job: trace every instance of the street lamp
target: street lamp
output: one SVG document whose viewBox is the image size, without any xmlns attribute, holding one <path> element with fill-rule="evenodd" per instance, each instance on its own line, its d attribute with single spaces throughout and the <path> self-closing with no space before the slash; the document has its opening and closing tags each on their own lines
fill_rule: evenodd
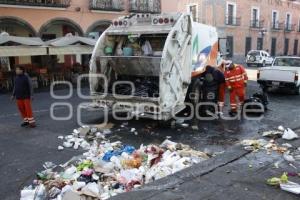
<svg viewBox="0 0 300 200">
<path fill-rule="evenodd" d="M 267 33 L 267 30 L 264 28 L 262 28 L 259 30 L 259 34 L 261 38 L 261 45 L 260 43 L 261 47 L 260 49 L 263 50 L 263 46 L 264 38 Z"/>
</svg>

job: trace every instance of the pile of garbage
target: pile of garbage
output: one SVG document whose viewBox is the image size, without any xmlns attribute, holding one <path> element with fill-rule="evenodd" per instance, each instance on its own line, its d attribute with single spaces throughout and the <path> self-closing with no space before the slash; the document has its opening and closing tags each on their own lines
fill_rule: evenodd
<svg viewBox="0 0 300 200">
<path fill-rule="evenodd" d="M 67 137 L 64 147 L 72 148 L 76 148 L 80 146 L 89 150 L 80 156 L 74 158 L 63 165 L 57 166 L 50 162 L 44 164 L 45 170 L 37 174 L 37 178 L 33 183 L 33 185 L 25 188 L 21 191 L 21 200 L 37 199 L 66 200 L 107 199 L 121 193 L 130 191 L 143 185 L 149 183 L 167 176 L 208 159 L 209 155 L 200 151 L 196 151 L 186 145 L 173 142 L 167 139 L 161 145 L 142 145 L 137 149 L 133 146 L 125 145 L 118 141 L 112 142 L 105 140 L 105 136 L 96 129 L 90 129 L 85 127 L 76 130 L 72 136 Z M 92 136 L 98 138 L 102 138 L 102 140 L 94 139 L 91 144 L 79 136 L 86 137 Z"/>
</svg>

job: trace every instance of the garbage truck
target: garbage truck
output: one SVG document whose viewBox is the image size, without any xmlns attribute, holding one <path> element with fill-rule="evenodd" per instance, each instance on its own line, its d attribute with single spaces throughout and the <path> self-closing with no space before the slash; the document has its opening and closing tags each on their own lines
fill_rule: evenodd
<svg viewBox="0 0 300 200">
<path fill-rule="evenodd" d="M 105 30 L 98 40 L 93 51 L 90 62 L 90 71 L 89 76 L 91 96 L 93 101 L 93 105 L 111 111 L 130 113 L 134 116 L 159 120 L 168 120 L 186 108 L 186 101 L 189 101 L 196 105 L 199 102 L 200 96 L 199 86 L 196 80 L 204 72 L 206 65 L 216 66 L 218 58 L 218 35 L 215 27 L 210 26 L 194 22 L 190 14 L 178 13 L 172 13 L 152 14 L 142 13 L 121 17 L 113 21 L 111 26 Z"/>
</svg>

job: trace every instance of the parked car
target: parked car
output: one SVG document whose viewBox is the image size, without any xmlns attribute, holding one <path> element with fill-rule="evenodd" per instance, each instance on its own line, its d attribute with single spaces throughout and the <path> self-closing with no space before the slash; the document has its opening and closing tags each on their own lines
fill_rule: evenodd
<svg viewBox="0 0 300 200">
<path fill-rule="evenodd" d="M 249 66 L 264 67 L 268 65 L 271 65 L 273 61 L 273 59 L 269 54 L 268 52 L 261 50 L 253 50 L 249 51 L 246 57 L 246 62 L 248 67 Z"/>
<path fill-rule="evenodd" d="M 296 93 L 294 94 L 300 95 L 300 82 L 299 78 L 300 70 L 300 57 L 281 56 L 275 58 L 273 64 L 271 65 L 273 66 L 260 68 L 258 71 L 257 77 L 257 81 L 264 89 L 269 90 L 267 89 L 271 87 L 275 87 L 286 88 L 292 90 Z"/>
</svg>

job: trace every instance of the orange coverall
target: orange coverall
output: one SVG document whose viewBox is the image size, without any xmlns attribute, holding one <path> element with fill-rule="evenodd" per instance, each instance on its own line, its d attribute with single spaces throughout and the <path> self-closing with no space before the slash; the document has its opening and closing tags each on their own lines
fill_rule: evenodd
<svg viewBox="0 0 300 200">
<path fill-rule="evenodd" d="M 244 67 L 240 65 L 234 65 L 234 67 L 233 69 L 229 69 L 225 71 L 225 77 L 226 85 L 230 92 L 230 97 L 231 111 L 236 112 L 238 107 L 239 106 L 241 106 L 245 100 L 245 86 L 247 83 L 248 77 Z M 237 96 L 239 100 L 239 104 L 237 102 L 236 98 Z"/>
</svg>

